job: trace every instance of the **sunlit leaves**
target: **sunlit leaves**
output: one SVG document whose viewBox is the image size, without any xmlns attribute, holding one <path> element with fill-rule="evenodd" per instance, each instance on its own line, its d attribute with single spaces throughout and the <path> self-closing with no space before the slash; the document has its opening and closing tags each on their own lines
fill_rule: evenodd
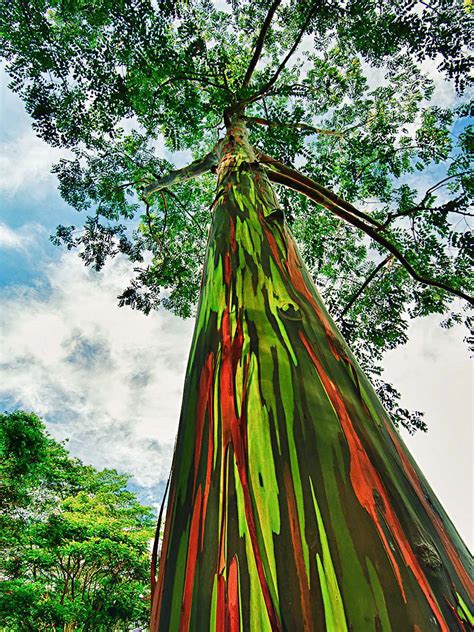
<svg viewBox="0 0 474 632">
<path fill-rule="evenodd" d="M 2 499 L 1 538 L 2 550 L 0 604 L 3 622 L 8 629 L 46 629 L 72 627 L 80 629 L 112 629 L 116 626 L 128 627 L 136 622 L 147 620 L 148 608 L 145 598 L 148 585 L 148 547 L 152 532 L 153 517 L 150 508 L 140 505 L 134 494 L 126 489 L 128 477 L 113 470 L 98 471 L 70 457 L 64 445 L 55 441 L 47 434 L 43 422 L 33 414 L 16 411 L 9 414 L 0 415 L 0 446 L 2 454 Z"/>
</svg>

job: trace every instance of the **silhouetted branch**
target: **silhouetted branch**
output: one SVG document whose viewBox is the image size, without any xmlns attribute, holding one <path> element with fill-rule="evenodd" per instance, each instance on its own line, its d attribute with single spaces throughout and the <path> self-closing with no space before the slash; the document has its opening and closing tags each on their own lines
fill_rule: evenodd
<svg viewBox="0 0 474 632">
<path fill-rule="evenodd" d="M 271 6 L 263 23 L 255 45 L 254 52 L 242 84 L 242 88 L 247 87 L 250 81 L 261 54 L 265 38 L 276 10 L 281 3 L 281 0 L 275 0 Z"/>
<path fill-rule="evenodd" d="M 371 282 L 385 265 L 394 258 L 394 254 L 390 254 L 377 265 L 376 267 L 369 275 L 362 284 L 357 290 L 351 297 L 346 306 L 338 317 L 338 321 L 346 314 L 356 301 L 361 295 Z"/>
<path fill-rule="evenodd" d="M 296 50 L 319 5 L 316 3 L 311 10 L 302 26 L 292 47 L 284 58 L 271 78 L 258 92 L 245 101 L 246 104 L 252 103 L 265 95 L 276 82 L 280 74 L 285 67 L 290 58 Z"/>
</svg>

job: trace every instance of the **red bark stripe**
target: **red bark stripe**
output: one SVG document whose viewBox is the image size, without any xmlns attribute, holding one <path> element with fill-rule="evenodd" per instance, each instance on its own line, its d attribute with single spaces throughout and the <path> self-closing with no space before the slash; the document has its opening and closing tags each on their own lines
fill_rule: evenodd
<svg viewBox="0 0 474 632">
<path fill-rule="evenodd" d="M 201 550 L 203 549 L 204 541 L 205 524 L 207 511 L 208 502 L 211 484 L 211 477 L 214 453 L 214 424 L 213 401 L 213 372 L 211 368 L 211 375 L 208 386 L 208 413 L 209 419 L 208 444 L 207 461 L 206 476 L 203 499 L 203 503 L 201 527 Z"/>
<path fill-rule="evenodd" d="M 234 554 L 229 567 L 228 582 L 228 602 L 229 624 L 230 632 L 240 632 L 240 615 L 239 592 L 239 578 L 237 558 Z"/>
<path fill-rule="evenodd" d="M 229 252 L 225 252 L 223 256 L 224 278 L 225 283 L 228 287 L 230 282 L 232 271 L 231 258 Z M 227 302 L 227 307 L 228 305 L 228 300 Z"/>
<path fill-rule="evenodd" d="M 226 612 L 225 589 L 225 580 L 223 575 L 219 573 L 217 580 L 217 592 L 216 615 L 216 632 L 226 632 Z"/>
<path fill-rule="evenodd" d="M 200 485 L 197 492 L 191 521 L 186 566 L 186 572 L 185 583 L 183 592 L 182 609 L 180 621 L 179 632 L 188 632 L 190 620 L 194 585 L 195 570 L 198 550 L 199 524 L 201 515 L 202 491 Z"/>
<path fill-rule="evenodd" d="M 289 522 L 294 553 L 294 557 L 298 578 L 301 604 L 303 619 L 303 628 L 306 632 L 310 632 L 314 630 L 314 623 L 312 618 L 310 594 L 309 593 L 309 588 L 304 561 L 303 549 L 297 511 L 295 495 L 290 471 L 287 464 L 285 464 L 284 477 L 287 504 L 289 516 Z"/>
<path fill-rule="evenodd" d="M 358 500 L 372 518 L 382 540 L 385 548 L 394 568 L 401 591 L 406 601 L 399 569 L 384 533 L 378 517 L 373 493 L 374 489 L 378 492 L 384 503 L 385 518 L 398 545 L 401 554 L 407 566 L 411 569 L 433 612 L 443 632 L 450 632 L 424 574 L 404 534 L 401 526 L 391 506 L 388 496 L 380 478 L 363 447 L 359 438 L 356 433 L 342 398 L 334 384 L 325 373 L 320 362 L 301 330 L 300 337 L 317 371 L 326 391 L 337 413 L 349 447 L 351 457 L 350 462 L 350 471 L 351 481 Z"/>
<path fill-rule="evenodd" d="M 236 243 L 235 236 L 235 224 L 232 217 L 229 214 L 229 241 L 232 252 L 235 253 L 237 245 Z"/>
<path fill-rule="evenodd" d="M 207 357 L 202 370 L 201 373 L 199 385 L 199 393 L 196 416 L 196 438 L 194 454 L 194 479 L 193 496 L 197 480 L 197 472 L 201 455 L 201 451 L 203 432 L 204 428 L 205 414 L 208 407 L 209 394 L 212 386 L 213 373 L 212 366 L 213 355 L 211 351 Z"/>
<path fill-rule="evenodd" d="M 457 574 L 468 594 L 473 595 L 472 582 L 451 541 L 444 530 L 444 526 L 440 517 L 434 510 L 425 497 L 418 475 L 401 447 L 393 429 L 388 420 L 384 419 L 386 427 L 390 435 L 405 472 L 409 480 L 425 510 L 430 517 L 435 528 L 444 546 L 445 550 L 455 569 Z"/>
<path fill-rule="evenodd" d="M 466 631 L 467 629 L 465 622 L 462 621 L 458 614 L 456 609 L 449 601 L 445 596 L 445 600 L 457 622 L 460 627 L 460 630 Z"/>
</svg>

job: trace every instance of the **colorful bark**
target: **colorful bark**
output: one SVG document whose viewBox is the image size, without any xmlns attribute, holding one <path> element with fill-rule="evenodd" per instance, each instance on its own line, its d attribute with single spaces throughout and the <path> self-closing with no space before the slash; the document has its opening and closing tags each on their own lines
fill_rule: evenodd
<svg viewBox="0 0 474 632">
<path fill-rule="evenodd" d="M 190 355 L 175 453 L 158 579 L 152 598 L 152 631 L 313 631 L 469 630 L 469 553 L 392 425 L 370 385 L 331 320 L 301 260 L 266 175 L 247 142 L 244 124 L 236 121 L 222 146 L 216 197 L 195 332 Z"/>
</svg>

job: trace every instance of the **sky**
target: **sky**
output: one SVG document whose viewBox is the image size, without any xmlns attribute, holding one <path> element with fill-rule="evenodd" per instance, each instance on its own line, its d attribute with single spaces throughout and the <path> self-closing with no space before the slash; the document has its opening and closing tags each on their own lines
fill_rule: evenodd
<svg viewBox="0 0 474 632">
<path fill-rule="evenodd" d="M 51 434 L 59 440 L 68 439 L 68 450 L 86 463 L 99 467 L 110 467 L 132 474 L 131 486 L 145 503 L 158 505 L 166 483 L 179 416 L 181 396 L 193 325 L 162 310 L 147 316 L 116 304 L 131 275 L 130 264 L 119 258 L 108 263 L 100 273 L 85 268 L 75 253 L 53 246 L 48 239 L 58 224 L 79 224 L 82 218 L 62 201 L 57 190 L 57 181 L 49 169 L 65 153 L 50 147 L 36 137 L 20 100 L 6 88 L 7 79 L 2 73 L 0 91 L 1 128 L 0 133 L 0 323 L 2 340 L 0 348 L 0 406 L 2 410 L 24 409 L 42 416 Z M 409 344 L 387 353 L 384 360 L 385 378 L 401 390 L 405 407 L 424 411 L 430 432 L 412 437 L 402 430 L 406 443 L 467 544 L 473 549 L 472 484 L 472 374 L 462 326 L 448 331 L 440 328 L 436 316 L 415 321 L 409 332 Z M 438 102 L 447 103 L 453 97 L 445 83 L 437 84 Z"/>
</svg>

